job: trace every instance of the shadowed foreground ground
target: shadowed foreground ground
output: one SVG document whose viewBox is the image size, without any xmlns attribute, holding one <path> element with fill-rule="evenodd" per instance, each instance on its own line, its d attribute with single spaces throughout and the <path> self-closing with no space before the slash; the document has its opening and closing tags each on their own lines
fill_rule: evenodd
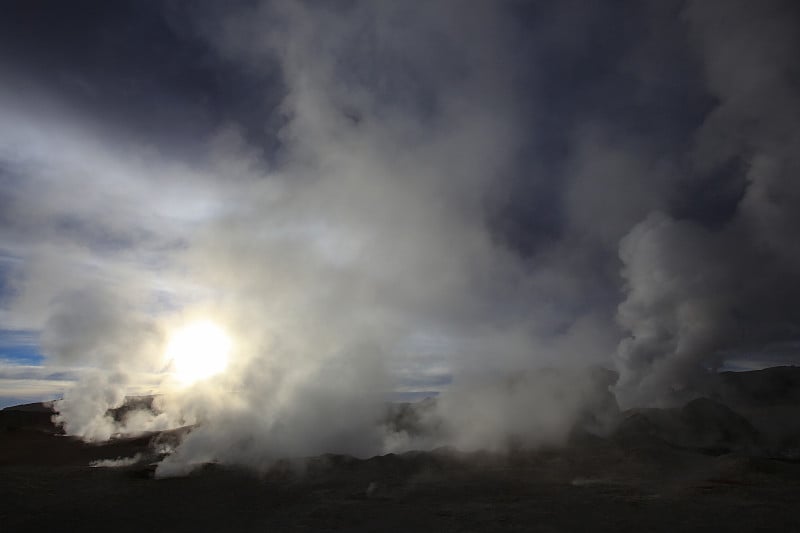
<svg viewBox="0 0 800 533">
<path fill-rule="evenodd" d="M 637 531 L 763 531 L 800 532 L 800 482 L 797 387 L 800 369 L 781 369 L 728 377 L 713 399 L 694 400 L 681 408 L 633 410 L 623 413 L 618 429 L 607 439 L 582 435 L 563 448 L 498 456 L 484 453 L 466 454 L 444 449 L 360 460 L 344 456 L 327 456 L 279 464 L 261 475 L 240 469 L 209 464 L 187 477 L 155 480 L 152 463 L 158 459 L 158 444 L 178 439 L 182 430 L 91 445 L 59 434 L 50 421 L 52 411 L 41 403 L 0 410 L 0 531 L 275 531 Z M 142 459 L 128 467 L 90 468 L 91 461 L 138 455 Z"/>
<path fill-rule="evenodd" d="M 539 452 L 501 458 L 484 455 L 460 455 L 449 452 L 415 453 L 361 460 L 338 456 L 312 459 L 302 474 L 282 466 L 260 477 L 238 469 L 210 466 L 185 478 L 154 480 L 147 465 L 118 468 L 91 468 L 84 465 L 7 465 L 0 467 L 0 520 L 4 531 L 98 530 L 123 531 L 412 531 L 800 531 L 797 506 L 800 483 L 800 465 L 789 462 L 727 455 L 713 456 L 671 450 L 629 449 L 599 443 L 575 446 L 560 452 Z"/>
</svg>

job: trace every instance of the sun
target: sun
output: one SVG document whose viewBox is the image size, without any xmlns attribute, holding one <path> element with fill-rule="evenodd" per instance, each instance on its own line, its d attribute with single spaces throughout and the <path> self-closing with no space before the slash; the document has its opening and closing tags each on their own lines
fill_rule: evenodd
<svg viewBox="0 0 800 533">
<path fill-rule="evenodd" d="M 232 341 L 225 331 L 219 326 L 209 321 L 198 321 L 190 324 L 174 332 L 169 339 L 165 354 L 167 360 L 171 362 L 176 376 L 180 382 L 188 385 L 220 373 L 225 370 L 228 364 Z"/>
</svg>

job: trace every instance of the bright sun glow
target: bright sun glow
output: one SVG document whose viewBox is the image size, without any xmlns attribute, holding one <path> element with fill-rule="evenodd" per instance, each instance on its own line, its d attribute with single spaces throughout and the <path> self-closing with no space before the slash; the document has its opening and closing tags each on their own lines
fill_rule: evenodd
<svg viewBox="0 0 800 533">
<path fill-rule="evenodd" d="M 229 355 L 232 343 L 230 338 L 223 329 L 211 322 L 203 321 L 190 324 L 172 334 L 166 350 L 166 358 L 172 362 L 177 378 L 185 384 L 190 384 L 222 372 L 227 367 Z"/>
</svg>

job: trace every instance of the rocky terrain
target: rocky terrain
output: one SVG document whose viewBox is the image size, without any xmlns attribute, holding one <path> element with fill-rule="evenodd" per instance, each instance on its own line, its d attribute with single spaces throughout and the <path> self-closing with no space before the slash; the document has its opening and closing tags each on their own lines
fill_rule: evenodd
<svg viewBox="0 0 800 533">
<path fill-rule="evenodd" d="M 720 374 L 706 396 L 673 409 L 637 409 L 620 413 L 614 431 L 603 437 L 576 430 L 567 444 L 559 448 L 515 451 L 506 454 L 466 453 L 446 448 L 361 459 L 336 455 L 278 461 L 269 471 L 258 473 L 212 463 L 184 478 L 153 479 L 153 462 L 188 429 L 116 439 L 104 444 L 88 444 L 62 435 L 50 420 L 53 408 L 46 403 L 17 406 L 0 411 L 0 523 L 5 531 L 95 530 L 101 528 L 116 531 L 266 531 L 303 530 L 326 531 L 713 531 L 800 531 L 800 515 L 797 510 L 800 470 L 797 451 L 800 368 L 785 367 L 754 372 Z M 392 406 L 393 423 L 409 428 L 418 423 L 417 409 L 430 409 L 430 402 Z"/>
</svg>

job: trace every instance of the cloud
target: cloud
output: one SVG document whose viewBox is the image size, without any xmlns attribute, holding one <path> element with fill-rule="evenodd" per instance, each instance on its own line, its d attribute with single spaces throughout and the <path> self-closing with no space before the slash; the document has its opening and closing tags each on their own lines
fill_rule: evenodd
<svg viewBox="0 0 800 533">
<path fill-rule="evenodd" d="M 702 390 L 703 376 L 729 356 L 773 341 L 796 341 L 797 206 L 794 71 L 790 9 L 777 4 L 644 3 L 631 10 L 440 1 L 414 7 L 389 2 L 336 4 L 279 1 L 168 10 L 169 42 L 192 58 L 198 49 L 231 86 L 227 100 L 216 83 L 198 73 L 196 87 L 163 85 L 164 99 L 147 90 L 153 109 L 190 99 L 172 116 L 193 117 L 197 102 L 219 102 L 218 120 L 207 120 L 192 139 L 141 136 L 140 121 L 104 120 L 102 110 L 75 106 L 73 93 L 41 88 L 28 94 L 0 93 L 0 163 L 3 257 L 11 257 L 1 326 L 39 332 L 47 365 L 88 368 L 58 407 L 67 432 L 98 441 L 120 432 L 197 425 L 157 472 L 176 476 L 209 459 L 262 467 L 279 457 L 335 452 L 367 455 L 411 447 L 447 445 L 498 450 L 563 442 L 577 424 L 599 432 L 617 408 L 605 393 L 611 379 L 584 370 L 593 365 L 616 366 L 622 376 L 615 393 L 626 406 L 670 403 Z M 235 339 L 228 370 L 189 388 L 170 380 L 164 349 L 172 332 L 198 319 L 216 322 Z M 425 438 L 395 433 L 386 425 L 384 404 L 393 391 L 416 392 L 439 392 Z M 123 422 L 106 415 L 144 381 L 163 394 L 157 413 L 136 412 Z M 153 130 L 179 132 L 183 129 L 155 113 L 142 119 Z M 88 79 L 87 86 L 116 87 L 114 72 Z"/>
<path fill-rule="evenodd" d="M 746 186 L 727 222 L 719 228 L 708 228 L 696 222 L 654 214 L 636 226 L 621 243 L 620 250 L 627 286 L 627 299 L 620 305 L 620 322 L 633 335 L 621 342 L 619 356 L 623 379 L 618 393 L 625 403 L 674 402 L 702 388 L 696 384 L 705 368 L 719 366 L 729 350 L 754 348 L 771 342 L 795 340 L 798 332 L 796 267 L 799 255 L 793 232 L 798 227 L 797 210 L 798 188 L 794 177 L 800 168 L 795 148 L 800 140 L 792 124 L 800 111 L 800 100 L 791 80 L 797 69 L 791 58 L 798 45 L 793 26 L 799 13 L 775 1 L 756 6 L 746 3 L 692 2 L 684 12 L 696 51 L 703 62 L 707 88 L 719 101 L 696 132 L 691 160 L 699 176 L 717 168 L 726 171 L 728 182 L 739 179 L 734 170 L 742 167 Z M 742 164 L 732 167 L 731 160 Z"/>
</svg>

